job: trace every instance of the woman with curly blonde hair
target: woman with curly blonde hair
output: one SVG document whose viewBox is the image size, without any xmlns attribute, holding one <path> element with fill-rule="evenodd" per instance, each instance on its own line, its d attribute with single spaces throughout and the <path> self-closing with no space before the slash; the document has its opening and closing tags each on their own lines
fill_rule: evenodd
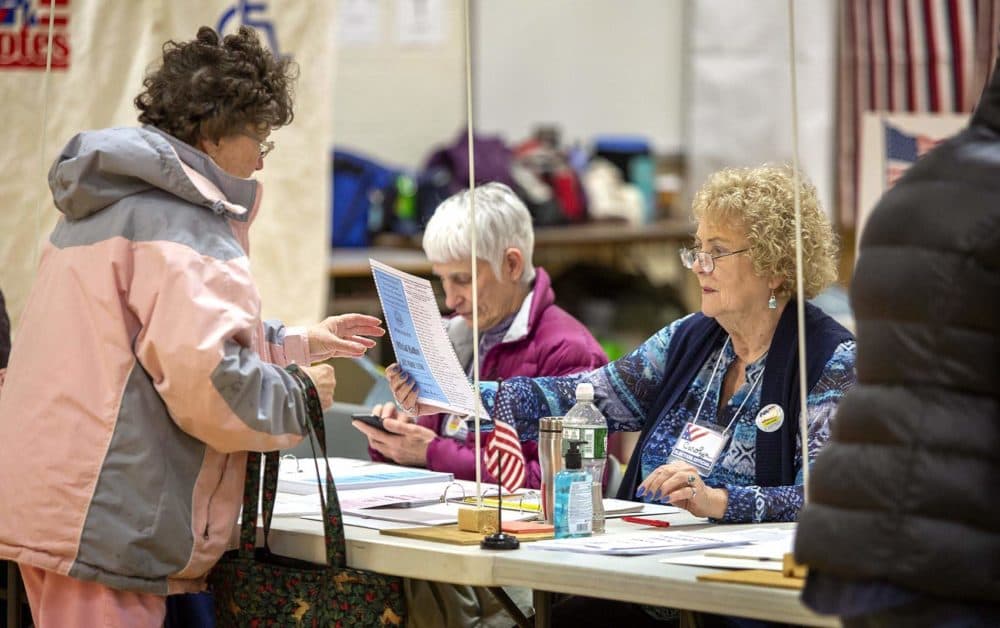
<svg viewBox="0 0 1000 628">
<path fill-rule="evenodd" d="M 681 262 L 695 273 L 701 286 L 701 311 L 671 323 L 626 356 L 593 371 L 573 376 L 508 379 L 498 394 L 496 383 L 482 383 L 484 404 L 491 415 L 516 425 L 522 439 L 537 439 L 539 417 L 564 415 L 574 403 L 574 389 L 579 382 L 593 383 L 596 401 L 613 431 L 639 431 L 641 435 L 617 495 L 621 499 L 669 503 L 718 522 L 794 521 L 803 503 L 802 480 L 803 457 L 799 427 L 798 347 L 795 293 L 794 177 L 789 169 L 766 167 L 721 170 L 710 177 L 695 197 L 693 211 L 697 224 L 693 247 L 681 250 Z M 805 331 L 807 352 L 808 460 L 812 459 L 829 439 L 831 418 L 842 396 L 854 383 L 855 342 L 851 333 L 809 303 L 805 305 Z M 813 186 L 803 181 L 799 191 L 802 209 L 804 295 L 810 299 L 835 279 L 835 247 L 831 227 L 819 206 Z M 655 613 L 624 603 L 575 599 L 556 612 L 557 625 L 589 626 L 658 624 Z M 395 364 L 387 370 L 398 404 L 421 415 L 434 410 L 417 402 L 417 389 L 406 374 Z"/>
</svg>

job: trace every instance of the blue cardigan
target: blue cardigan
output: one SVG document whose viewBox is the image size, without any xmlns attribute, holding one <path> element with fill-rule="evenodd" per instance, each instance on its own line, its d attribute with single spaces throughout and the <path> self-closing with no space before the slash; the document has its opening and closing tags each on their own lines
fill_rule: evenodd
<svg viewBox="0 0 1000 628">
<path fill-rule="evenodd" d="M 795 301 L 790 301 L 782 313 L 767 356 L 761 388 L 761 407 L 775 402 L 784 409 L 786 418 L 780 429 L 769 433 L 758 430 L 756 436 L 756 483 L 762 486 L 792 485 L 795 479 L 794 456 L 800 404 L 798 378 L 798 342 Z M 728 335 L 716 321 L 699 313 L 693 316 L 680 327 L 671 339 L 665 371 L 667 375 L 660 393 L 649 409 L 635 451 L 640 451 L 648 435 L 662 418 L 680 401 L 710 355 L 721 347 Z M 806 303 L 807 390 L 815 386 L 833 353 L 842 342 L 853 339 L 850 332 L 815 306 Z M 617 495 L 618 499 L 632 499 L 641 480 L 641 456 L 633 454 Z"/>
</svg>

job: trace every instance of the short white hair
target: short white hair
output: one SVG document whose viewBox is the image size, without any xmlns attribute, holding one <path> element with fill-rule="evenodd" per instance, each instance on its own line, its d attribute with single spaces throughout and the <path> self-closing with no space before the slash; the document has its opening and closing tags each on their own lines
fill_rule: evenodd
<svg viewBox="0 0 1000 628">
<path fill-rule="evenodd" d="M 501 183 L 491 182 L 475 188 L 476 223 L 477 231 L 477 257 L 489 263 L 498 278 L 499 277 L 507 248 L 517 248 L 522 254 L 525 267 L 521 280 L 525 284 L 534 280 L 535 272 L 532 262 L 534 241 L 534 235 L 531 216 L 524 204 L 508 186 Z M 450 263 L 471 258 L 470 215 L 470 190 L 463 190 L 448 198 L 439 205 L 425 228 L 422 242 L 425 253 L 432 263 Z"/>
</svg>

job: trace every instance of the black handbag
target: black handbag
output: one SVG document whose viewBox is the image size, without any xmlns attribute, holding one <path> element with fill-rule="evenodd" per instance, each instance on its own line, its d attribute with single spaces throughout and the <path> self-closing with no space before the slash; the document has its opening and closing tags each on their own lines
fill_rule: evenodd
<svg viewBox="0 0 1000 628">
<path fill-rule="evenodd" d="M 278 452 L 260 453 L 250 452 L 248 456 L 239 549 L 227 551 L 208 575 L 209 587 L 215 597 L 215 613 L 218 626 L 223 628 L 241 626 L 401 626 L 405 624 L 406 610 L 401 578 L 346 567 L 345 539 L 340 508 L 334 481 L 328 464 L 326 470 L 325 492 L 317 462 L 316 470 L 322 508 L 326 554 L 326 566 L 272 554 L 268 546 L 268 538 L 274 507 L 280 458 Z M 308 436 L 316 459 L 316 442 L 325 462 L 326 456 L 323 416 L 317 392 L 311 380 L 298 368 L 293 365 L 287 368 L 299 381 L 305 390 L 309 419 Z M 264 547 L 256 547 L 256 519 L 262 455 L 265 459 L 263 499 Z"/>
</svg>

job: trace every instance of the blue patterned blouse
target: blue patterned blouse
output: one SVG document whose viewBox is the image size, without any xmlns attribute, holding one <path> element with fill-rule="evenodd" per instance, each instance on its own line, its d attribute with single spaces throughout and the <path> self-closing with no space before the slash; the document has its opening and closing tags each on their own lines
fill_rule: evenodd
<svg viewBox="0 0 1000 628">
<path fill-rule="evenodd" d="M 680 403 L 666 412 L 635 454 L 641 456 L 641 475 L 645 477 L 666 461 L 683 426 L 694 419 L 703 396 L 707 394 L 698 422 L 724 429 L 735 417 L 727 444 L 710 475 L 704 480 L 708 486 L 727 489 L 730 494 L 727 509 L 721 522 L 793 521 L 803 502 L 800 442 L 796 447 L 796 484 L 792 486 L 762 487 L 755 485 L 755 418 L 760 408 L 760 386 L 753 386 L 764 368 L 766 355 L 746 367 L 745 382 L 719 412 L 718 402 L 724 375 L 736 357 L 730 341 L 724 346 L 709 357 Z M 649 407 L 655 400 L 664 380 L 664 368 L 673 333 L 690 317 L 685 317 L 662 329 L 629 354 L 597 370 L 570 376 L 533 378 L 519 377 L 504 381 L 500 408 L 495 410 L 496 382 L 481 384 L 486 411 L 516 426 L 523 440 L 538 440 L 538 417 L 564 415 L 574 403 L 576 383 L 590 381 L 595 388 L 595 402 L 607 418 L 610 431 L 638 431 L 642 429 Z M 834 352 L 817 383 L 808 394 L 808 436 L 811 461 L 829 439 L 831 422 L 840 399 L 855 382 L 855 341 L 842 342 Z M 710 377 L 721 352 L 722 356 L 718 374 Z"/>
</svg>

